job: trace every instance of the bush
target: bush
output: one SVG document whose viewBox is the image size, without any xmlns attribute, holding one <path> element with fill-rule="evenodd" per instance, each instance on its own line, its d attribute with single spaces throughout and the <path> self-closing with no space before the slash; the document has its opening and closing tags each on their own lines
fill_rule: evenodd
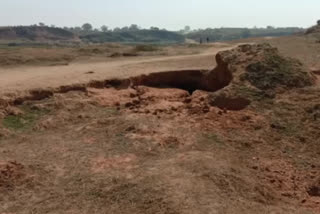
<svg viewBox="0 0 320 214">
<path fill-rule="evenodd" d="M 159 48 L 153 45 L 139 45 L 135 46 L 134 50 L 138 52 L 150 52 L 159 50 Z"/>
<path fill-rule="evenodd" d="M 8 43 L 9 48 L 10 47 L 14 47 L 17 46 L 17 43 Z"/>
</svg>

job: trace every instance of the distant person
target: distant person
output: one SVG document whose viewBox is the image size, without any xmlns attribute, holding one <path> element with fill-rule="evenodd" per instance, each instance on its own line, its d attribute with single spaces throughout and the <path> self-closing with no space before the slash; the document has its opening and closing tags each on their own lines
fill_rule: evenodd
<svg viewBox="0 0 320 214">
<path fill-rule="evenodd" d="M 202 38 L 201 37 L 199 43 L 202 44 L 203 42 Z"/>
<path fill-rule="evenodd" d="M 211 42 L 210 41 L 209 37 L 207 37 L 207 43 Z"/>
</svg>

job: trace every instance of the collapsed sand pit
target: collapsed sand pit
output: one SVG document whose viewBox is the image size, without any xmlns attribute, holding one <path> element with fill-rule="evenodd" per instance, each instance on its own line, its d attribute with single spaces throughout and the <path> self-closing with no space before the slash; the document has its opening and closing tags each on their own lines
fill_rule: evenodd
<svg viewBox="0 0 320 214">
<path fill-rule="evenodd" d="M 131 84 L 135 86 L 139 85 L 143 85 L 152 87 L 165 88 L 177 88 L 182 89 L 187 91 L 191 94 L 197 90 L 202 90 L 212 92 L 219 90 L 229 85 L 233 78 L 232 71 L 230 70 L 228 62 L 226 62 L 220 57 L 222 56 L 218 54 L 216 57 L 217 67 L 212 70 L 189 70 L 173 71 L 154 73 L 147 75 L 138 76 L 131 79 Z"/>
<path fill-rule="evenodd" d="M 213 71 L 199 70 L 192 70 L 174 71 L 155 73 L 138 77 L 132 78 L 132 85 L 143 85 L 152 87 L 163 88 L 177 88 L 182 89 L 187 91 L 191 94 L 197 90 L 201 90 L 213 92 L 218 90 L 226 86 L 231 82 L 232 78 L 232 74 L 227 68 L 223 69 L 219 67 Z"/>
<path fill-rule="evenodd" d="M 134 90 L 139 86 L 145 86 L 157 88 L 174 88 L 187 91 L 190 95 L 197 90 L 207 91 L 213 94 L 214 99 L 209 101 L 212 105 L 222 109 L 233 110 L 241 110 L 247 107 L 253 101 L 252 94 L 265 94 L 275 96 L 277 88 L 300 88 L 313 85 L 315 81 L 315 77 L 309 72 L 305 68 L 299 61 L 291 59 L 281 56 L 276 49 L 267 44 L 260 44 L 256 45 L 243 45 L 232 50 L 220 52 L 216 55 L 217 66 L 212 70 L 184 70 L 160 72 L 147 75 L 143 75 L 125 79 L 116 79 L 98 80 L 87 83 L 62 86 L 55 89 L 42 89 L 29 91 L 27 95 L 13 99 L 8 104 L 19 105 L 28 100 L 41 100 L 53 96 L 54 93 L 66 93 L 70 91 L 80 91 L 88 93 L 88 88 L 113 88 L 117 90 L 130 88 Z M 249 91 L 249 95 L 245 93 Z"/>
</svg>

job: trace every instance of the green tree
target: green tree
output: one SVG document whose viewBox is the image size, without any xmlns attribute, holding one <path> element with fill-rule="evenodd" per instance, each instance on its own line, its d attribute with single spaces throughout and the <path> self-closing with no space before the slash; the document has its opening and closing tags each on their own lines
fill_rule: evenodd
<svg viewBox="0 0 320 214">
<path fill-rule="evenodd" d="M 185 33 L 189 33 L 191 31 L 191 27 L 189 26 L 185 26 L 184 31 Z"/>
<path fill-rule="evenodd" d="M 157 27 L 150 27 L 150 30 L 158 31 L 161 30 Z"/>
<path fill-rule="evenodd" d="M 138 31 L 139 30 L 139 26 L 135 24 L 132 24 L 129 28 L 130 31 Z"/>
<path fill-rule="evenodd" d="M 107 32 L 108 31 L 108 27 L 106 25 L 102 25 L 104 26 L 101 26 L 101 31 L 103 32 Z"/>
<path fill-rule="evenodd" d="M 78 26 L 76 27 L 74 27 L 74 32 L 79 33 L 82 31 L 82 28 Z"/>
<path fill-rule="evenodd" d="M 121 28 L 117 27 L 113 29 L 113 32 L 121 32 L 122 31 Z"/>
<path fill-rule="evenodd" d="M 86 32 L 88 32 L 92 31 L 93 27 L 90 23 L 86 23 L 82 25 L 82 29 Z"/>
<path fill-rule="evenodd" d="M 126 27 L 122 27 L 121 30 L 123 32 L 129 31 L 129 27 L 125 26 Z"/>
</svg>

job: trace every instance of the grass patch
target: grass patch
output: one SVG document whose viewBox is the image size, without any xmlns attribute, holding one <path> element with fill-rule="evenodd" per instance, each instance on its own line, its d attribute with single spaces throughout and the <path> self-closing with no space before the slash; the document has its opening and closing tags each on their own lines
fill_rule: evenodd
<svg viewBox="0 0 320 214">
<path fill-rule="evenodd" d="M 9 115 L 4 118 L 2 122 L 2 123 L 4 127 L 12 130 L 19 131 L 27 130 L 33 127 L 33 126 L 38 119 L 42 116 L 48 113 L 48 111 L 46 110 L 36 110 L 32 109 L 28 106 L 23 106 L 21 109 L 23 110 L 24 114 L 20 115 Z"/>
<path fill-rule="evenodd" d="M 218 135 L 214 133 L 206 133 L 201 135 L 199 141 L 199 146 L 198 144 L 200 150 L 207 149 L 213 147 L 221 147 L 225 145 L 224 141 Z"/>
<path fill-rule="evenodd" d="M 243 97 L 251 98 L 249 99 L 253 101 L 257 101 L 266 100 L 264 99 L 269 98 L 265 91 L 259 90 L 252 88 L 250 88 L 244 85 L 238 85 L 235 87 L 235 91 L 236 95 L 241 96 L 245 96 Z"/>
</svg>

